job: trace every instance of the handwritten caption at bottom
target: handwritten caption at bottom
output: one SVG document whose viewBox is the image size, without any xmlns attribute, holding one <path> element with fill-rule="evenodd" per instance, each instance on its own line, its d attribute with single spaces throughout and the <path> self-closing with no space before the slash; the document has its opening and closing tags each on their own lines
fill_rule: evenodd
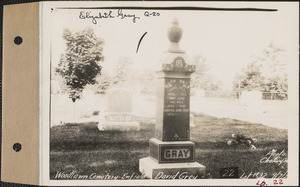
<svg viewBox="0 0 300 187">
<path fill-rule="evenodd" d="M 275 179 L 277 180 L 273 180 L 273 185 L 283 185 L 284 183 L 282 179 Z M 268 186 L 268 182 L 267 184 L 266 180 L 261 180 L 263 181 L 259 180 L 256 184 L 256 185 L 261 186 Z"/>
<path fill-rule="evenodd" d="M 69 172 L 57 171 L 55 176 L 54 179 L 56 180 L 60 179 L 77 180 L 129 180 L 140 179 L 144 179 L 146 178 L 145 174 L 134 173 L 130 173 L 118 174 L 117 175 L 109 173 L 103 174 L 92 173 L 90 174 L 81 174 L 74 170 L 74 171 Z"/>
</svg>

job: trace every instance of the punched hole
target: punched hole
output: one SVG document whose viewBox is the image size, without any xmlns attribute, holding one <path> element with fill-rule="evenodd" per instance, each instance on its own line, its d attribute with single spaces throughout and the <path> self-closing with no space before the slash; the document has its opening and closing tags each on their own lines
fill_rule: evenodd
<svg viewBox="0 0 300 187">
<path fill-rule="evenodd" d="M 20 45 L 23 41 L 22 37 L 18 36 L 16 38 L 15 36 L 14 42 L 16 45 Z"/>
<path fill-rule="evenodd" d="M 16 143 L 13 145 L 13 149 L 15 152 L 19 152 L 21 149 L 21 144 L 20 143 Z"/>
</svg>

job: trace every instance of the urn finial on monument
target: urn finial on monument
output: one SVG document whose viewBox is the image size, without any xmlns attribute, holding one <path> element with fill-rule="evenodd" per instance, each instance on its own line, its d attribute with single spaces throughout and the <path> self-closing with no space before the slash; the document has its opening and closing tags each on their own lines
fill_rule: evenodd
<svg viewBox="0 0 300 187">
<path fill-rule="evenodd" d="M 170 47 L 167 54 L 166 52 L 162 58 L 162 71 L 165 72 L 179 72 L 177 71 L 192 73 L 195 71 L 195 65 L 191 65 L 187 62 L 187 58 L 185 52 L 186 51 L 181 50 L 179 46 L 179 43 L 182 37 L 183 32 L 183 28 L 179 27 L 179 23 L 177 19 L 175 17 L 172 22 L 172 26 L 169 28 L 167 33 L 170 43 Z"/>
<path fill-rule="evenodd" d="M 172 26 L 168 29 L 168 36 L 169 40 L 171 43 L 169 50 L 169 52 L 174 53 L 183 53 L 185 52 L 181 50 L 179 46 L 179 43 L 182 37 L 183 31 L 181 27 L 179 27 L 179 23 L 177 19 L 175 17 L 172 22 Z"/>
</svg>

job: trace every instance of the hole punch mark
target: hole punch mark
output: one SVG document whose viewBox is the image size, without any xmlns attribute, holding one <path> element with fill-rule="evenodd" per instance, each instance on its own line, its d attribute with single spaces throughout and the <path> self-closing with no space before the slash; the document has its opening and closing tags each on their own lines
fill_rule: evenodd
<svg viewBox="0 0 300 187">
<path fill-rule="evenodd" d="M 22 147 L 20 143 L 16 143 L 13 145 L 13 149 L 15 152 L 19 152 L 22 148 Z"/>
<path fill-rule="evenodd" d="M 147 33 L 148 32 L 145 32 L 140 39 L 137 47 L 136 53 L 137 53 L 141 42 L 143 38 Z"/>
<path fill-rule="evenodd" d="M 18 36 L 16 36 L 14 40 L 14 42 L 16 45 L 20 45 L 23 41 L 22 37 Z"/>
</svg>

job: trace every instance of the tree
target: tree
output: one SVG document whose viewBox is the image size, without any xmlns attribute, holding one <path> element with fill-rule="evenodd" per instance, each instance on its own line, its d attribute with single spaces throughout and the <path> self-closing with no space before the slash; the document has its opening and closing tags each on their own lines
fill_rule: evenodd
<svg viewBox="0 0 300 187">
<path fill-rule="evenodd" d="M 99 74 L 96 78 L 95 89 L 97 90 L 94 90 L 96 94 L 104 94 L 109 87 L 111 86 L 113 78 L 112 78 L 110 74 L 104 71 L 100 73 L 102 74 L 101 75 Z"/>
<path fill-rule="evenodd" d="M 133 84 L 135 81 L 135 72 L 132 66 L 133 64 L 133 60 L 127 57 L 122 57 L 124 58 L 120 58 L 116 65 L 114 69 L 112 82 L 114 85 L 121 86 L 125 86 L 131 84 Z"/>
<path fill-rule="evenodd" d="M 122 57 L 114 64 L 114 68 L 112 72 L 108 71 L 110 70 L 105 71 L 105 67 L 104 70 L 103 68 L 101 74 L 97 75 L 95 84 L 92 88 L 96 94 L 105 94 L 107 90 L 111 87 L 118 86 L 116 87 L 123 86 L 123 87 L 130 86 L 135 86 L 141 80 L 137 79 L 139 72 L 133 68 L 133 60 L 128 57 Z"/>
<path fill-rule="evenodd" d="M 250 62 L 248 64 L 246 68 L 242 70 L 242 73 L 238 73 L 235 77 L 233 82 L 234 90 L 236 91 L 242 89 L 250 89 L 250 90 L 254 89 L 273 94 L 277 94 L 279 97 L 283 98 L 287 96 L 288 88 L 288 79 L 286 67 L 286 60 L 284 54 L 284 49 L 275 45 L 271 42 L 262 52 L 260 55 L 254 57 L 254 59 Z"/>
<path fill-rule="evenodd" d="M 207 79 L 207 72 L 209 69 L 209 68 L 205 62 L 206 62 L 206 58 L 201 56 L 202 55 L 197 55 L 193 57 L 192 58 L 192 65 L 193 63 L 196 67 L 196 71 L 192 74 L 191 81 L 191 88 L 197 88 L 206 89 L 207 87 L 207 83 L 205 79 Z"/>
<path fill-rule="evenodd" d="M 242 70 L 244 76 L 240 83 L 240 88 L 251 90 L 261 90 L 264 86 L 264 79 L 266 79 L 262 76 L 261 67 L 262 69 L 262 65 L 256 62 L 252 62 L 248 64 L 246 68 Z"/>
<path fill-rule="evenodd" d="M 63 38 L 66 42 L 66 49 L 65 53 L 61 55 L 60 61 L 56 69 L 56 73 L 62 77 L 63 77 L 63 81 L 70 98 L 71 98 L 73 102 L 80 98 L 83 90 L 87 84 L 95 85 L 95 77 L 101 72 L 102 66 L 98 63 L 104 60 L 102 53 L 104 41 L 100 38 L 96 37 L 92 28 L 87 28 L 80 31 L 73 33 L 68 29 L 64 30 L 63 34 Z"/>
<path fill-rule="evenodd" d="M 156 75 L 155 71 L 151 70 L 142 70 L 137 73 L 137 77 L 136 79 L 138 83 L 137 83 L 140 88 L 141 88 L 141 92 L 144 94 L 152 94 L 156 93 L 157 86 L 156 83 L 157 78 Z"/>
<path fill-rule="evenodd" d="M 263 51 L 261 56 L 257 58 L 262 61 L 264 67 L 263 69 L 263 73 L 266 79 L 265 84 L 264 90 L 262 91 L 271 93 L 271 99 L 274 99 L 274 95 L 277 98 L 281 99 L 285 99 L 287 98 L 288 86 L 288 82 L 287 65 L 286 60 L 284 54 L 285 50 L 282 48 L 275 45 L 271 42 Z"/>
<path fill-rule="evenodd" d="M 196 88 L 201 89 L 206 91 L 206 95 L 212 96 L 216 96 L 219 95 L 219 86 L 220 82 L 215 80 L 213 76 L 212 75 L 208 73 L 209 69 L 209 67 L 206 63 L 206 58 L 200 55 L 197 55 L 192 58 L 192 63 L 196 65 L 196 71 L 192 74 L 191 79 L 191 88 Z"/>
</svg>

